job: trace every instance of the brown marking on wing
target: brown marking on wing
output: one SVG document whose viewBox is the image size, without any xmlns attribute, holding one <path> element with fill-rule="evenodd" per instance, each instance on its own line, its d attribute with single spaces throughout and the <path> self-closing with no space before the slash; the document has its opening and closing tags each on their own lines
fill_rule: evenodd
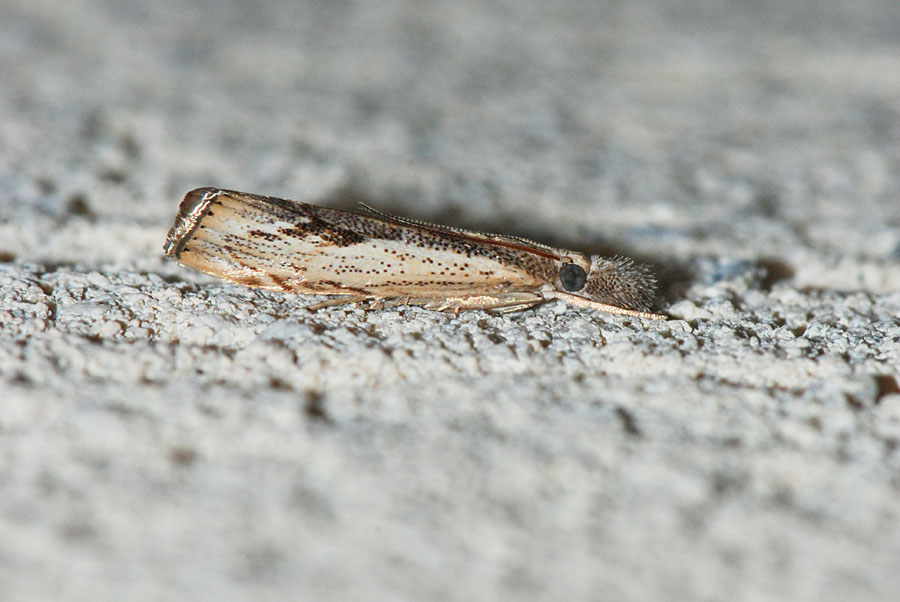
<svg viewBox="0 0 900 602">
<path fill-rule="evenodd" d="M 285 291 L 289 289 L 286 279 L 283 278 L 271 272 L 268 276 L 281 290 Z"/>
<path fill-rule="evenodd" d="M 241 275 L 233 278 L 234 282 L 248 287 L 255 288 L 264 288 L 266 284 L 262 279 L 256 276 L 246 275 Z"/>
<path fill-rule="evenodd" d="M 323 245 L 333 245 L 341 247 L 345 247 L 364 242 L 368 237 L 353 230 L 330 223 L 320 218 L 311 211 L 306 211 L 304 220 L 298 220 L 293 227 L 279 228 L 279 233 L 289 237 L 306 238 L 310 235 L 314 235 L 322 241 Z"/>
<path fill-rule="evenodd" d="M 425 230 L 436 234 L 460 238 L 478 243 L 494 245 L 527 252 L 558 261 L 560 256 L 556 249 L 524 238 L 498 234 L 473 231 L 396 216 L 383 212 L 363 203 L 360 203 L 365 209 L 388 222 L 404 226 Z"/>
<path fill-rule="evenodd" d="M 330 280 L 320 280 L 319 282 L 324 285 L 340 290 L 365 296 L 371 296 L 370 292 L 363 288 L 349 286 L 338 281 Z"/>
</svg>

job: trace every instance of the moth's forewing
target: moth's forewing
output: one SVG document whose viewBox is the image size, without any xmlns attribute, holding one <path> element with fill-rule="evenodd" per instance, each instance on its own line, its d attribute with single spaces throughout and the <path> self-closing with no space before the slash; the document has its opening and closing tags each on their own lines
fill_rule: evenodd
<svg viewBox="0 0 900 602">
<path fill-rule="evenodd" d="M 166 254 L 185 265 L 220 278 L 248 286 L 300 293 L 354 295 L 387 298 L 404 296 L 438 298 L 451 296 L 494 294 L 509 291 L 538 291 L 556 272 L 555 260 L 510 240 L 502 245 L 480 234 L 434 227 L 388 216 L 360 214 L 264 196 L 206 188 L 188 192 L 165 244 Z"/>
</svg>

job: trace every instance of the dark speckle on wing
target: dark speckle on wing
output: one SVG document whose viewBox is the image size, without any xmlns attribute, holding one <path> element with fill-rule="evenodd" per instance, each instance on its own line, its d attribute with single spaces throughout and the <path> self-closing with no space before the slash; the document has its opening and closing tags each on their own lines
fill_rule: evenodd
<svg viewBox="0 0 900 602">
<path fill-rule="evenodd" d="M 247 234 L 251 237 L 257 238 L 261 238 L 270 242 L 274 242 L 279 240 L 281 238 L 276 234 L 262 230 L 257 229 L 253 230 L 249 230 Z"/>
<path fill-rule="evenodd" d="M 300 238 L 305 238 L 312 235 L 318 238 L 322 242 L 319 244 L 334 245 L 340 247 L 346 247 L 366 241 L 368 237 L 350 228 L 328 222 L 310 213 L 305 219 L 296 221 L 294 226 L 279 228 L 279 232 L 284 236 Z"/>
<path fill-rule="evenodd" d="M 499 244 L 466 236 L 460 232 L 423 227 L 414 223 L 399 223 L 388 216 L 373 215 L 332 209 L 278 198 L 253 196 L 251 203 L 271 216 L 270 224 L 276 227 L 275 234 L 255 229 L 251 235 L 274 242 L 272 236 L 295 237 L 315 246 L 332 246 L 343 248 L 358 246 L 360 250 L 359 261 L 354 261 L 352 256 L 336 257 L 329 269 L 335 274 L 361 274 L 369 276 L 383 286 L 444 286 L 448 281 L 458 284 L 469 277 L 477 279 L 495 277 L 496 271 L 481 264 L 481 269 L 474 269 L 465 259 L 486 259 L 527 274 L 541 282 L 552 282 L 556 277 L 556 262 L 546 256 L 516 246 Z M 423 258 L 422 249 L 433 254 L 433 258 Z M 384 245 L 383 241 L 396 241 L 401 245 Z M 405 269 L 415 270 L 415 276 L 405 275 Z"/>
</svg>

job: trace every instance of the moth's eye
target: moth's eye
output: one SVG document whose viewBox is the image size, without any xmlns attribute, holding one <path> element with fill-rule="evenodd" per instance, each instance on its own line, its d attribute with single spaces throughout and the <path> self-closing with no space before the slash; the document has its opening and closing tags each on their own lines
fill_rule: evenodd
<svg viewBox="0 0 900 602">
<path fill-rule="evenodd" d="M 561 266 L 559 274 L 560 283 L 565 290 L 572 292 L 580 290 L 584 285 L 586 281 L 586 272 L 579 266 L 572 263 L 568 263 Z"/>
</svg>

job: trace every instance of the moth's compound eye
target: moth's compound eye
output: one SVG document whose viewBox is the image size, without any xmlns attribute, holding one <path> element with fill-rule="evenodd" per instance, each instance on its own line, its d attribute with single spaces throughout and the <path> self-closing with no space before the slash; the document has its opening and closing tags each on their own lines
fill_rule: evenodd
<svg viewBox="0 0 900 602">
<path fill-rule="evenodd" d="M 562 264 L 559 274 L 560 283 L 566 291 L 572 292 L 580 290 L 584 285 L 586 281 L 586 272 L 579 266 L 572 263 Z"/>
</svg>

